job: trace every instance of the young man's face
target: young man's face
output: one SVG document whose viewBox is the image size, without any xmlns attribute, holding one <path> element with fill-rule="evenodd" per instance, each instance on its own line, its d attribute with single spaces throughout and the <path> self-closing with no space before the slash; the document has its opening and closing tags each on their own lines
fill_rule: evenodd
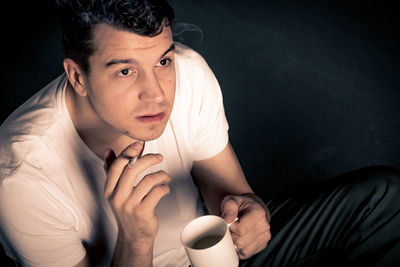
<svg viewBox="0 0 400 267">
<path fill-rule="evenodd" d="M 165 128 L 173 107 L 176 81 L 174 58 L 174 46 L 170 27 L 164 27 L 162 32 L 154 37 L 143 37 L 133 33 L 119 30 L 106 24 L 99 24 L 94 31 L 93 39 L 95 51 L 89 59 L 90 71 L 87 77 L 87 93 L 95 111 L 100 118 L 112 128 L 134 139 L 143 141 L 155 139 L 161 135 Z"/>
</svg>

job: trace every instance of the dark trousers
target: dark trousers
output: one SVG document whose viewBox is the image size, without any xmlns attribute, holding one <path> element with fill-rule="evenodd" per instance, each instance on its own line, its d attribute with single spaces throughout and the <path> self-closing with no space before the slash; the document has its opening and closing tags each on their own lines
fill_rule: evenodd
<svg viewBox="0 0 400 267">
<path fill-rule="evenodd" d="M 289 197 L 282 197 L 267 201 L 271 214 L 271 231 L 272 237 L 266 249 L 249 259 L 240 262 L 240 267 L 271 266 L 380 266 L 384 267 L 393 266 L 400 266 L 400 170 L 389 167 L 368 167 L 333 178 L 306 189 L 300 189 Z"/>
</svg>

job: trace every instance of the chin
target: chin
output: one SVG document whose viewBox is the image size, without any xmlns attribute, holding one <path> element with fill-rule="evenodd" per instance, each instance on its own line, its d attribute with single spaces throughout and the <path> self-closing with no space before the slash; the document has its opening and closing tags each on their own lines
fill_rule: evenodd
<svg viewBox="0 0 400 267">
<path fill-rule="evenodd" d="M 156 139 L 160 137 L 163 133 L 166 127 L 166 125 L 161 126 L 163 127 L 151 128 L 153 129 L 147 129 L 141 133 L 129 134 L 127 135 L 134 139 L 140 141 L 151 141 Z"/>
<path fill-rule="evenodd" d="M 148 135 L 146 136 L 139 141 L 151 141 L 159 138 L 162 134 L 163 133 L 158 133 L 160 134 Z"/>
</svg>

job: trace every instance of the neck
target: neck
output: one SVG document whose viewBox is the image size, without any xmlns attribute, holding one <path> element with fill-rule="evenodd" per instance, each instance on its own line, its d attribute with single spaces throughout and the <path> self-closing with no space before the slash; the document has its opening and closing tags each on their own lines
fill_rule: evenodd
<svg viewBox="0 0 400 267">
<path fill-rule="evenodd" d="M 122 150 L 130 144 L 136 141 L 116 130 L 99 118 L 90 103 L 88 97 L 82 97 L 76 93 L 68 81 L 65 96 L 66 105 L 73 123 L 79 135 L 83 141 L 99 158 L 104 159 L 104 153 L 107 148 L 112 148 L 116 155 L 120 154 Z"/>
</svg>

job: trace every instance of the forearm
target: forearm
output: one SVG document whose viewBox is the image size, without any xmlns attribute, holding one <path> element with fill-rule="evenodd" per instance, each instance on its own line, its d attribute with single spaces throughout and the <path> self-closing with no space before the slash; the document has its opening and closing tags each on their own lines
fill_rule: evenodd
<svg viewBox="0 0 400 267">
<path fill-rule="evenodd" d="M 248 187 L 237 188 L 237 187 L 233 188 L 227 187 L 220 187 L 216 186 L 208 188 L 203 186 L 200 191 L 203 198 L 205 204 L 210 214 L 217 215 L 221 215 L 221 205 L 222 201 L 226 196 L 231 195 L 253 194 L 251 189 Z"/>
<path fill-rule="evenodd" d="M 201 161 L 194 162 L 192 170 L 192 176 L 205 202 L 210 213 L 217 215 L 219 215 L 221 202 L 226 195 L 238 195 L 246 193 L 252 193 L 252 190 L 247 182 L 238 160 L 232 148 L 229 143 L 224 150 L 212 158 Z"/>
<path fill-rule="evenodd" d="M 194 162 L 192 170 L 192 175 L 195 182 L 198 187 L 210 213 L 222 216 L 227 223 L 233 222 L 236 218 L 240 219 L 230 226 L 231 235 L 236 246 L 241 259 L 246 259 L 264 249 L 271 237 L 269 222 L 270 218 L 268 210 L 263 200 L 255 194 L 247 182 L 236 156 L 231 146 L 228 144 L 226 148 L 217 155 L 209 159 Z"/>
<path fill-rule="evenodd" d="M 152 266 L 153 248 L 154 242 L 144 242 L 140 244 L 131 242 L 121 241 L 123 240 L 118 240 L 115 248 L 111 266 L 115 266 L 150 267 Z"/>
</svg>

